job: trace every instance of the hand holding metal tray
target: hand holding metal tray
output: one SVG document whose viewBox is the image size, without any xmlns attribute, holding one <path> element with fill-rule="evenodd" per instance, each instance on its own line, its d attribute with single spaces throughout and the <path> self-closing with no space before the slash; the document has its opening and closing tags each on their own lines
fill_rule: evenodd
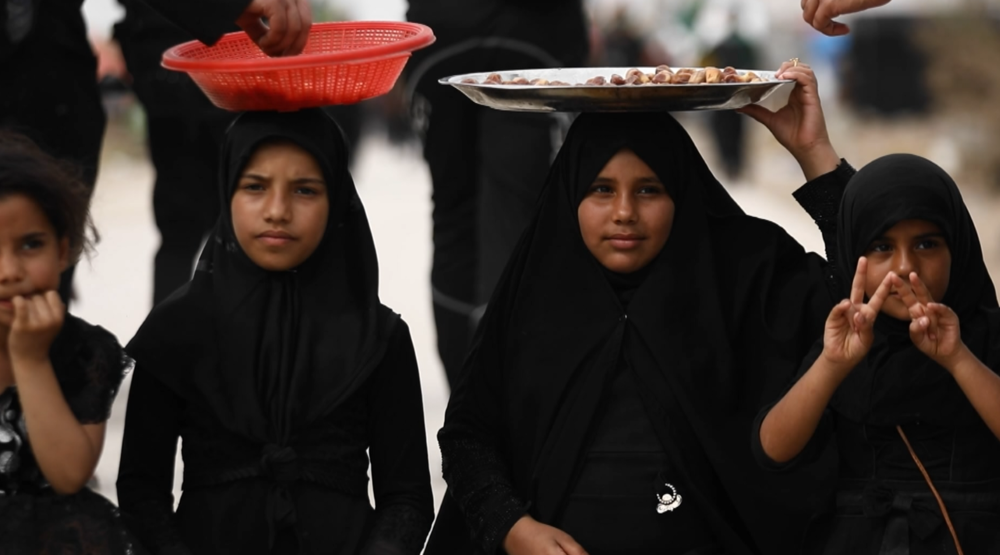
<svg viewBox="0 0 1000 555">
<path fill-rule="evenodd" d="M 597 76 L 609 79 L 613 74 L 624 75 L 632 68 L 610 67 L 532 69 L 464 74 L 441 79 L 439 83 L 453 86 L 476 103 L 499 110 L 530 112 L 608 112 L 655 111 L 732 110 L 764 100 L 779 86 L 793 81 L 775 79 L 774 72 L 753 70 L 763 81 L 742 83 L 611 85 L 576 85 Z M 522 77 L 528 80 L 541 79 L 566 82 L 571 85 L 532 85 L 486 84 L 481 83 L 492 73 L 500 73 L 505 80 Z M 655 68 L 639 67 L 645 73 L 655 73 Z M 478 83 L 462 83 L 469 79 L 475 79 Z M 737 70 L 740 75 L 750 70 Z"/>
</svg>

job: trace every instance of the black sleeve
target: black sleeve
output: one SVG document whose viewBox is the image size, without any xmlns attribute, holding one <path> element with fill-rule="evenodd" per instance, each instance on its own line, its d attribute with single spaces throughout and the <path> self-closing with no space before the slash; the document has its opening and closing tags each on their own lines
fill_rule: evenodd
<svg viewBox="0 0 1000 555">
<path fill-rule="evenodd" d="M 793 196 L 800 205 L 814 220 L 822 235 L 826 251 L 828 284 L 835 299 L 840 300 L 842 288 L 838 286 L 840 278 L 836 268 L 837 250 L 837 221 L 840 203 L 847 184 L 856 171 L 846 160 L 841 158 L 841 162 L 835 170 L 808 182 L 794 192 Z"/>
<path fill-rule="evenodd" d="M 189 555 L 189 551 L 183 544 L 174 524 L 173 497 L 174 465 L 180 428 L 180 418 L 186 402 L 153 376 L 143 372 L 140 364 L 134 372 L 129 395 L 117 486 L 117 492 L 123 519 L 149 552 L 159 555 Z"/>
<path fill-rule="evenodd" d="M 419 372 L 410 334 L 405 323 L 399 320 L 394 329 L 386 355 L 373 376 L 369 392 L 370 420 L 369 429 L 372 478 L 376 509 L 374 526 L 364 553 L 368 555 L 416 555 L 421 552 L 434 517 Z"/>
<path fill-rule="evenodd" d="M 464 375 L 451 395 L 444 425 L 438 435 L 442 456 L 443 475 L 449 487 L 448 491 L 465 517 L 465 522 L 472 540 L 482 553 L 491 554 L 500 552 L 503 541 L 512 527 L 528 510 L 528 504 L 518 496 L 511 475 L 511 471 L 499 446 L 496 431 L 491 423 L 496 422 L 498 387 L 496 383 L 491 383 L 491 377 L 468 363 L 463 369 Z M 473 351 L 470 360 L 479 354 Z"/>
<path fill-rule="evenodd" d="M 98 326 L 88 327 L 77 359 L 67 367 L 82 371 L 78 376 L 68 377 L 62 375 L 61 369 L 56 371 L 62 387 L 64 381 L 70 383 L 76 382 L 76 386 L 64 386 L 67 403 L 79 422 L 83 424 L 93 424 L 107 421 L 111 414 L 113 404 L 123 379 L 131 366 L 132 362 L 114 336 L 109 332 Z"/>
<path fill-rule="evenodd" d="M 199 0 L 195 1 L 175 0 L 142 0 L 148 5 L 205 44 L 213 45 L 225 33 L 232 30 L 234 23 L 249 5 L 252 0 Z"/>
</svg>

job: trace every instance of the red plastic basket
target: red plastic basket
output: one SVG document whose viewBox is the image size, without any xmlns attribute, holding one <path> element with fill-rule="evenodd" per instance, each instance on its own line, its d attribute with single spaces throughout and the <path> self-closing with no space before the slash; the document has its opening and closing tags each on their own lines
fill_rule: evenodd
<svg viewBox="0 0 1000 555">
<path fill-rule="evenodd" d="M 244 32 L 228 33 L 211 48 L 196 40 L 176 46 L 164 52 L 162 64 L 165 68 L 186 72 L 217 107 L 232 111 L 277 110 L 283 111 L 337 104 L 350 104 L 384 94 L 391 90 L 412 51 L 431 45 L 435 39 L 430 27 L 414 23 L 364 21 L 350 22 L 316 23 L 311 28 L 308 42 L 301 55 L 269 58 Z"/>
</svg>

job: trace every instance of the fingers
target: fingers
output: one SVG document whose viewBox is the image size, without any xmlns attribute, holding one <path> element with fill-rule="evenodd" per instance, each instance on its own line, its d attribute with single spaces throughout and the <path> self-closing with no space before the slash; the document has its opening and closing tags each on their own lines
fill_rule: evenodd
<svg viewBox="0 0 1000 555">
<path fill-rule="evenodd" d="M 21 329 L 27 329 L 30 325 L 32 318 L 29 301 L 21 296 L 16 296 L 12 298 L 12 303 L 14 311 L 14 319 L 12 324 L 12 328 Z"/>
<path fill-rule="evenodd" d="M 812 25 L 821 0 L 803 0 L 800 4 L 803 10 L 803 20 L 808 24 Z"/>
<path fill-rule="evenodd" d="M 737 110 L 737 111 L 754 119 L 765 126 L 769 126 L 775 114 L 762 106 L 751 104 Z"/>
<path fill-rule="evenodd" d="M 292 46 L 299 40 L 302 33 L 302 22 L 299 10 L 299 2 L 296 0 L 285 0 L 285 14 L 284 31 L 280 38 L 281 39 L 277 48 L 281 50 L 281 55 L 291 55 Z"/>
<path fill-rule="evenodd" d="M 867 305 L 873 313 L 877 315 L 880 311 L 883 304 L 888 297 L 892 288 L 893 279 L 891 277 L 896 275 L 890 272 L 890 273 L 886 275 L 872 296 L 871 296 Z"/>
<path fill-rule="evenodd" d="M 864 300 L 864 292 L 866 279 L 867 265 L 867 258 L 863 256 L 859 258 L 854 278 L 853 278 L 850 296 L 850 299 L 853 304 L 858 305 L 862 304 Z"/>
<path fill-rule="evenodd" d="M 909 281 L 918 301 L 922 304 L 926 305 L 934 301 L 925 285 L 916 273 L 917 272 L 911 272 L 909 276 Z"/>
<path fill-rule="evenodd" d="M 818 104 L 819 102 L 818 83 L 814 72 L 810 66 L 801 63 L 797 66 L 788 68 L 780 74 L 780 79 L 787 79 L 795 81 L 795 88 L 792 94 L 800 99 L 808 99 L 813 101 Z"/>
<path fill-rule="evenodd" d="M 896 274 L 890 272 L 889 276 L 891 277 L 893 287 L 899 295 L 900 299 L 908 309 L 912 318 L 917 318 L 923 315 L 923 308 L 913 291 L 912 287 L 905 281 Z"/>
<path fill-rule="evenodd" d="M 564 533 L 556 538 L 559 545 L 566 554 L 567 555 L 588 555 L 585 549 L 567 534 Z"/>
<path fill-rule="evenodd" d="M 267 31 L 258 43 L 261 49 L 265 51 L 268 55 L 274 56 L 281 55 L 287 48 L 289 44 L 286 40 L 286 34 L 288 22 L 288 15 L 284 0 L 254 0 L 254 4 L 259 1 L 263 4 L 264 12 L 262 15 L 268 19 Z"/>
<path fill-rule="evenodd" d="M 296 0 L 299 25 L 299 29 L 298 33 L 294 38 L 290 46 L 284 55 L 296 55 L 303 52 L 308 42 L 310 29 L 312 24 L 312 18 L 310 2 L 307 0 Z"/>
</svg>

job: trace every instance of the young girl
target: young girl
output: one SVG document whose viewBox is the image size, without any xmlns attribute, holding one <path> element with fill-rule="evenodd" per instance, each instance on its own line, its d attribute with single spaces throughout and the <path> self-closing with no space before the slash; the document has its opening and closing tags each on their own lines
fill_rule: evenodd
<svg viewBox="0 0 1000 555">
<path fill-rule="evenodd" d="M 794 513 L 785 501 L 797 488 L 816 484 L 807 476 L 791 487 L 756 470 L 745 434 L 764 399 L 788 380 L 816 337 L 832 304 L 821 258 L 808 253 L 778 226 L 745 215 L 710 172 L 684 129 L 667 114 L 583 114 L 576 120 L 550 172 L 536 216 L 520 242 L 491 301 L 458 388 L 454 391 L 439 438 L 449 492 L 427 554 L 495 553 L 502 548 L 510 555 L 715 554 L 785 553 L 808 512 Z M 773 132 L 800 161 L 807 178 L 825 189 L 813 196 L 838 196 L 846 182 L 826 135 L 812 71 L 802 66 L 783 68 L 784 75 L 799 82 L 788 109 L 766 118 Z M 453 510 L 463 517 L 474 546 L 445 545 L 443 531 Z"/>
<path fill-rule="evenodd" d="M 913 155 L 893 155 L 876 160 L 857 173 L 846 190 L 840 212 L 837 257 L 845 285 L 853 273 L 849 296 L 830 312 L 823 337 L 803 364 L 808 369 L 778 404 L 762 412 L 755 440 L 759 460 L 768 468 L 784 469 L 809 461 L 833 441 L 839 453 L 840 482 L 825 515 L 809 528 L 804 554 L 926 554 L 955 553 L 959 543 L 967 554 L 994 553 L 1000 546 L 1000 382 L 1000 318 L 994 286 L 986 270 L 976 230 L 954 181 L 935 164 Z M 951 518 L 946 520 L 931 485 L 935 488 Z"/>
<path fill-rule="evenodd" d="M 318 109 L 294 113 L 247 113 L 238 118 L 226 134 L 220 176 L 223 212 L 191 282 L 156 308 L 127 347 L 137 364 L 130 392 L 118 486 L 121 509 L 145 545 L 155 553 L 234 554 L 417 554 L 421 551 L 433 514 L 418 370 L 406 323 L 379 302 L 377 258 L 365 213 L 347 168 L 347 150 L 336 124 Z M 184 490 L 175 514 L 172 493 L 177 437 L 183 438 Z M 372 468 L 375 510 L 368 501 L 368 462 Z"/>
<path fill-rule="evenodd" d="M 66 313 L 57 291 L 61 274 L 89 245 L 88 193 L 67 169 L 22 137 L 0 133 L 0 553 L 14 555 L 54 554 L 58 553 L 131 554 L 137 552 L 110 502 L 85 487 L 99 460 L 112 403 L 129 364 L 121 346 L 109 332 Z"/>
</svg>

